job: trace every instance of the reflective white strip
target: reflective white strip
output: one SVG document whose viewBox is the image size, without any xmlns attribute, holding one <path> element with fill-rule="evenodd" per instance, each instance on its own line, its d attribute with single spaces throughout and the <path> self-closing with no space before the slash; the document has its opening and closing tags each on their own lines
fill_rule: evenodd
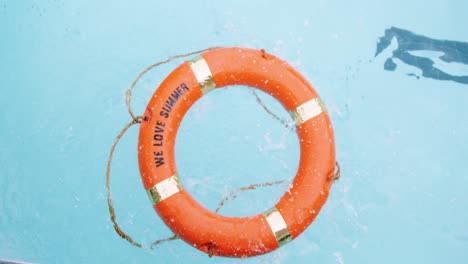
<svg viewBox="0 0 468 264">
<path fill-rule="evenodd" d="M 200 56 L 189 62 L 192 70 L 199 84 L 201 90 L 203 94 L 204 95 L 209 92 L 215 88 L 215 85 L 211 71 L 206 61 L 203 57 Z"/>
<path fill-rule="evenodd" d="M 264 215 L 270 227 L 278 242 L 279 246 L 282 246 L 288 242 L 292 240 L 292 238 L 289 232 L 288 227 L 284 219 L 280 213 L 276 208 L 273 208 L 264 213 Z"/>
<path fill-rule="evenodd" d="M 290 113 L 292 117 L 296 121 L 296 125 L 299 125 L 321 114 L 321 113 L 326 111 L 325 106 L 323 102 L 320 98 L 317 97 L 304 103 L 298 107 Z"/>
<path fill-rule="evenodd" d="M 152 187 L 147 190 L 147 193 L 152 203 L 155 204 L 166 199 L 171 196 L 177 193 L 183 189 L 182 184 L 181 184 L 177 174 L 174 175 L 158 183 Z"/>
</svg>

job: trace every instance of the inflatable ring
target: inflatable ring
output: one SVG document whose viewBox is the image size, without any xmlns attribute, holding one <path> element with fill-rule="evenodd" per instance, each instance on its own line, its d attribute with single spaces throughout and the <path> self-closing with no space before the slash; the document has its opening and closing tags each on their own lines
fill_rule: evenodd
<svg viewBox="0 0 468 264">
<path fill-rule="evenodd" d="M 327 198 L 332 182 L 327 178 L 335 169 L 335 146 L 332 125 L 323 103 L 314 89 L 298 72 L 285 62 L 263 51 L 241 48 L 219 48 L 205 52 L 200 56 L 177 67 L 161 84 L 152 97 L 145 111 L 140 129 L 138 154 L 140 171 L 144 186 L 156 211 L 168 227 L 181 239 L 200 250 L 211 255 L 234 257 L 245 257 L 263 254 L 274 250 L 299 236 L 314 220 Z M 254 216 L 246 217 L 226 217 L 210 211 L 198 203 L 183 187 L 177 172 L 174 149 L 177 131 L 184 116 L 191 106 L 200 98 L 216 88 L 226 87 L 230 85 L 246 85 L 260 89 L 277 98 L 288 111 L 296 122 L 298 136 L 300 140 L 300 162 L 298 170 L 290 188 L 272 209 Z"/>
</svg>

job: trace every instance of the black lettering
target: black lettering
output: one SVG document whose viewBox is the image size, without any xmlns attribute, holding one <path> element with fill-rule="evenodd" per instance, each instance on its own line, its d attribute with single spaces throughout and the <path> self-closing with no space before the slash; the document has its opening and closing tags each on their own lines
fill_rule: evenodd
<svg viewBox="0 0 468 264">
<path fill-rule="evenodd" d="M 182 94 L 177 91 L 174 91 L 171 95 L 171 96 L 173 99 L 173 100 L 177 101 L 181 95 Z"/>
<path fill-rule="evenodd" d="M 155 164 L 156 162 L 156 167 L 157 167 L 161 166 L 165 164 L 163 155 L 163 151 L 158 151 L 160 152 L 153 152 L 154 156 Z"/>
<path fill-rule="evenodd" d="M 165 164 L 164 162 L 164 158 L 163 157 L 159 158 L 160 157 L 156 158 L 155 157 L 156 167 L 159 167 Z"/>
<path fill-rule="evenodd" d="M 164 136 L 162 133 L 164 132 L 165 123 L 158 120 L 157 122 L 156 120 L 156 125 L 154 129 L 154 133 L 153 138 L 155 142 L 154 141 L 153 146 L 163 146 L 163 142 Z"/>
<path fill-rule="evenodd" d="M 172 107 L 176 102 L 176 101 L 178 97 L 175 99 L 173 97 L 174 96 L 172 93 L 172 97 L 169 97 L 170 98 L 166 101 L 166 105 L 168 105 Z"/>
<path fill-rule="evenodd" d="M 160 112 L 160 116 L 164 117 L 165 118 L 169 118 L 169 116 L 175 105 L 185 92 L 189 91 L 189 89 L 185 83 L 181 83 L 178 87 L 176 87 L 169 97 L 167 99 Z"/>
<path fill-rule="evenodd" d="M 189 90 L 185 83 L 181 83 L 180 86 L 184 91 L 184 94 L 186 90 L 187 92 Z"/>
<path fill-rule="evenodd" d="M 161 109 L 169 113 L 170 111 L 171 113 L 172 108 L 173 107 L 171 107 L 166 104 L 165 104 L 163 108 Z"/>
<path fill-rule="evenodd" d="M 167 112 L 163 111 L 161 111 L 160 114 L 160 116 L 167 118 L 169 117 L 169 114 Z"/>
<path fill-rule="evenodd" d="M 164 132 L 164 128 L 160 127 L 161 126 L 156 126 L 154 132 L 156 133 L 160 133 Z"/>
</svg>

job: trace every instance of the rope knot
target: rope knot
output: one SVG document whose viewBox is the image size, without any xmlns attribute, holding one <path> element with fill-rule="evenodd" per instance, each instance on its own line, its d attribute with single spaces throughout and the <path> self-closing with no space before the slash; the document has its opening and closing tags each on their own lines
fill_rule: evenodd
<svg viewBox="0 0 468 264">
<path fill-rule="evenodd" d="M 143 116 L 137 116 L 133 118 L 131 124 L 132 122 L 132 125 L 141 123 L 143 119 Z"/>
</svg>

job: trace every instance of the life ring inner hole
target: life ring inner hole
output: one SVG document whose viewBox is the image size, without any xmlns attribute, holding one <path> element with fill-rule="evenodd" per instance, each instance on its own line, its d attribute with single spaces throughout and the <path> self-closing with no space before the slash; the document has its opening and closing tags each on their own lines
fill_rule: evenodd
<svg viewBox="0 0 468 264">
<path fill-rule="evenodd" d="M 255 215 L 272 207 L 287 190 L 298 169 L 300 154 L 299 140 L 294 130 L 296 125 L 284 107 L 273 97 L 257 89 L 245 86 L 230 86 L 219 89 L 215 89 L 195 102 L 184 117 L 176 137 L 175 158 L 178 172 L 185 188 L 197 201 L 210 210 L 215 210 L 222 198 L 236 196 L 235 201 L 228 200 L 219 212 L 222 215 L 239 217 Z M 272 182 L 285 179 L 285 182 L 278 185 L 244 192 L 240 196 L 235 190 L 256 183 Z M 273 113 L 276 117 L 267 112 L 264 107 Z M 277 117 L 284 122 L 278 121 Z"/>
</svg>

